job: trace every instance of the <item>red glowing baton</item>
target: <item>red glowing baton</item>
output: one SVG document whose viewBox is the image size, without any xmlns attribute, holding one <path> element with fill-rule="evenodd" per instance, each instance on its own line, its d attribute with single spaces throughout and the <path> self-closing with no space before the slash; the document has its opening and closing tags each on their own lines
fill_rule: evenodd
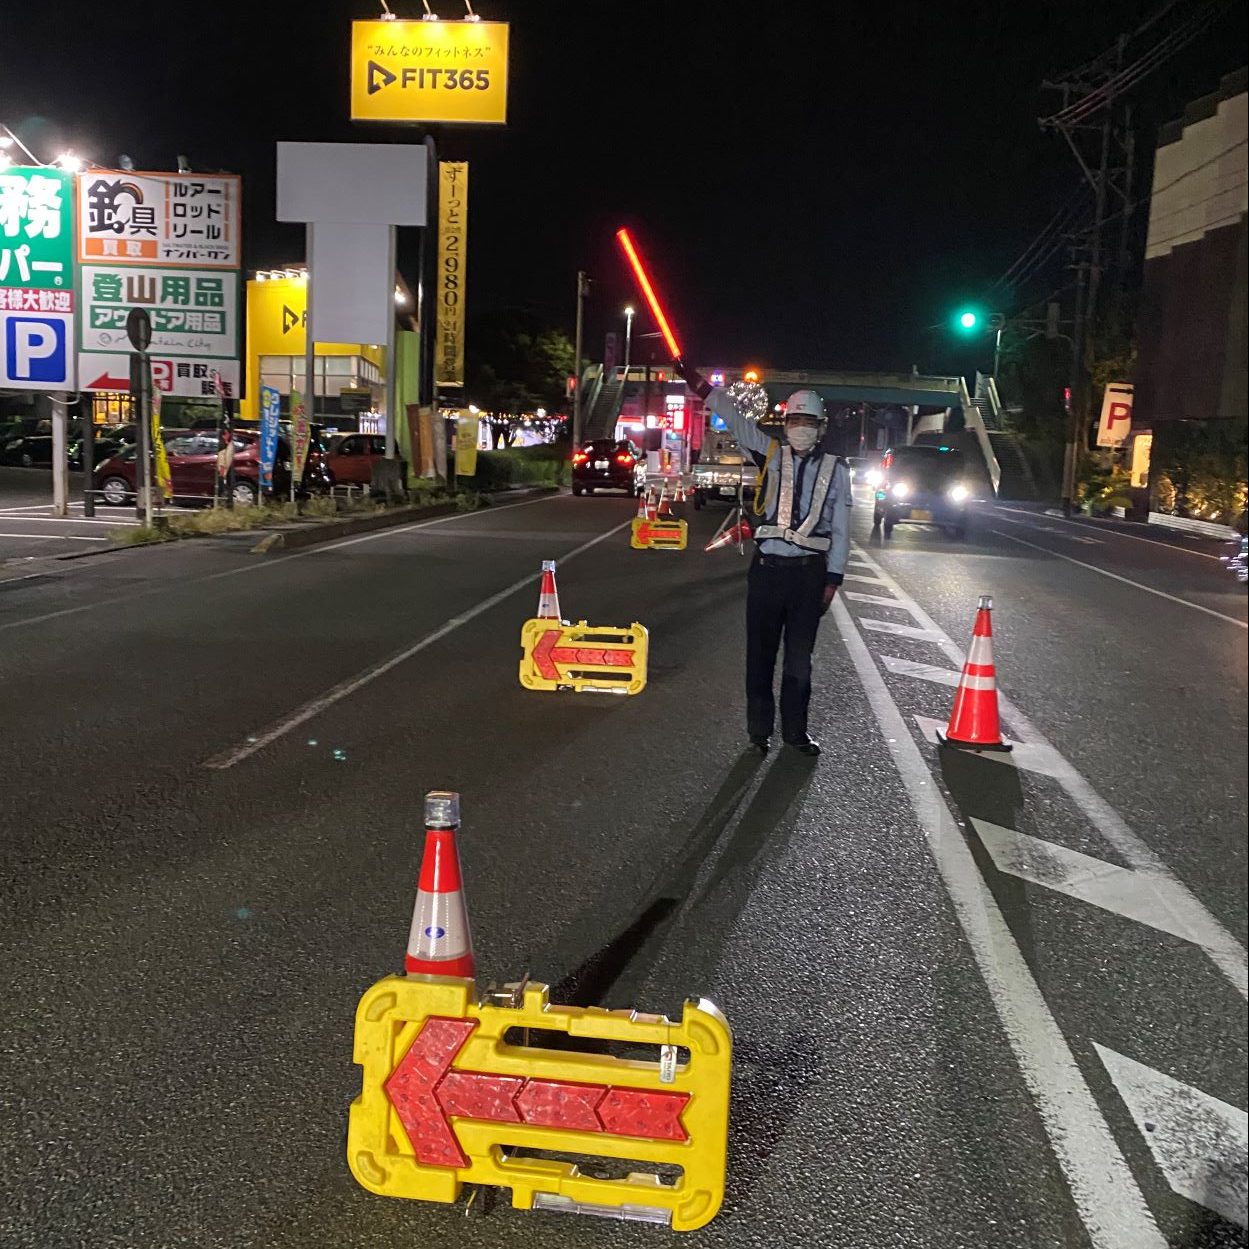
<svg viewBox="0 0 1249 1249">
<path fill-rule="evenodd" d="M 712 388 L 696 371 L 688 369 L 683 361 L 679 345 L 660 304 L 654 289 L 627 229 L 623 227 L 617 231 L 616 236 L 633 270 L 638 284 L 671 353 L 678 373 L 701 399 L 706 399 Z"/>
<path fill-rule="evenodd" d="M 639 286 L 661 331 L 674 360 L 680 360 L 681 352 L 674 334 L 662 309 L 654 289 L 627 229 L 623 227 L 617 231 L 616 235 L 632 267 Z"/>
</svg>

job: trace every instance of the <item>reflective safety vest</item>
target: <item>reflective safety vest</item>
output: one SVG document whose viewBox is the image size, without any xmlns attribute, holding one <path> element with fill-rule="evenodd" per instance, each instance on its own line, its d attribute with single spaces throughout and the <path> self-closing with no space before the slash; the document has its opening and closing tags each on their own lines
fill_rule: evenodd
<svg viewBox="0 0 1249 1249">
<path fill-rule="evenodd" d="M 804 518 L 797 517 L 798 500 L 795 490 L 795 455 L 787 445 L 780 448 L 781 468 L 779 491 L 768 489 L 767 522 L 754 530 L 756 539 L 778 538 L 813 552 L 826 552 L 832 543 L 827 525 L 821 526 L 826 502 L 833 483 L 839 456 L 824 453 L 814 485 L 810 510 Z M 823 530 L 816 534 L 817 527 Z"/>
</svg>

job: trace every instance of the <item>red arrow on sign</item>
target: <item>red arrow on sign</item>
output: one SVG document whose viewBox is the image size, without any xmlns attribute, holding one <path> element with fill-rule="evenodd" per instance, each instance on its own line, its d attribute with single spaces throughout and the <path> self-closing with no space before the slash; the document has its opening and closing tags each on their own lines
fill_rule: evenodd
<svg viewBox="0 0 1249 1249">
<path fill-rule="evenodd" d="M 91 390 L 129 391 L 129 377 L 117 378 L 111 377 L 107 370 L 93 381 L 84 385 L 82 389 Z"/>
<path fill-rule="evenodd" d="M 568 647 L 558 647 L 560 629 L 551 629 L 544 632 L 533 648 L 533 658 L 539 673 L 544 679 L 558 680 L 560 675 L 556 665 L 602 667 L 632 667 L 634 662 L 634 650 L 626 650 Z"/>
<path fill-rule="evenodd" d="M 659 539 L 670 538 L 680 539 L 680 529 L 679 522 L 658 523 L 658 528 L 648 521 L 637 527 L 637 538 L 644 543 Z"/>
<path fill-rule="evenodd" d="M 450 1122 L 449 1116 L 492 1122 L 522 1124 L 645 1139 L 683 1141 L 690 1139 L 680 1119 L 691 1094 L 529 1078 L 455 1069 L 450 1066 L 477 1026 L 477 1020 L 433 1017 L 426 1020 L 414 1041 L 383 1086 L 406 1131 L 418 1163 L 462 1169 L 470 1165 Z"/>
</svg>

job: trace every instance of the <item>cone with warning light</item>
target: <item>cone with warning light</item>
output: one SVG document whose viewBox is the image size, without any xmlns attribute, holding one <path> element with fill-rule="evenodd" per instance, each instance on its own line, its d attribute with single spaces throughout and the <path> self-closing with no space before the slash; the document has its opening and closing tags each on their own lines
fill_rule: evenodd
<svg viewBox="0 0 1249 1249">
<path fill-rule="evenodd" d="M 449 977 L 474 978 L 475 964 L 456 842 L 456 830 L 459 825 L 459 794 L 447 791 L 434 791 L 425 796 L 426 837 L 416 899 L 405 958 L 405 972 Z"/>
<path fill-rule="evenodd" d="M 545 559 L 542 563 L 542 572 L 539 599 L 536 618 L 560 620 L 561 616 L 555 577 L 556 561 Z"/>
<path fill-rule="evenodd" d="M 1002 739 L 1001 733 L 992 642 L 992 596 L 980 596 L 972 641 L 962 673 L 947 731 L 936 735 L 942 744 L 966 749 L 1008 751 L 1012 747 Z"/>
</svg>

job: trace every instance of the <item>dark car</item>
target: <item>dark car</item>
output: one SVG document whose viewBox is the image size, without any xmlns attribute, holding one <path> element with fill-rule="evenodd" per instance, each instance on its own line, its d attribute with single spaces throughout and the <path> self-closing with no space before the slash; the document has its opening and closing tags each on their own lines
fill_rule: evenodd
<svg viewBox="0 0 1249 1249">
<path fill-rule="evenodd" d="M 217 484 L 217 458 L 220 446 L 216 432 L 209 430 L 163 430 L 175 500 L 203 503 L 212 500 Z M 136 492 L 136 448 L 132 445 L 99 465 L 94 472 L 94 487 L 107 505 L 121 506 L 132 500 Z M 241 505 L 255 504 L 260 497 L 259 468 L 259 436 L 254 430 L 236 430 L 233 435 L 234 502 Z M 332 482 L 324 461 L 324 446 L 315 438 L 310 448 L 298 494 L 302 498 L 309 493 L 327 490 Z M 290 488 L 291 468 L 290 445 L 284 437 L 279 439 L 273 474 L 273 493 L 280 498 L 287 497 Z"/>
<path fill-rule="evenodd" d="M 53 455 L 52 421 L 45 419 L 32 424 L 27 424 L 5 431 L 6 435 L 0 443 L 0 464 L 28 467 L 51 466 Z"/>
<path fill-rule="evenodd" d="M 630 440 L 601 439 L 587 442 L 572 455 L 572 491 L 574 495 L 591 494 L 597 489 L 616 489 L 637 496 L 644 489 L 646 474 L 646 461 L 644 453 Z"/>
<path fill-rule="evenodd" d="M 882 478 L 875 496 L 873 528 L 883 525 L 884 536 L 889 537 L 897 523 L 915 523 L 941 527 L 960 539 L 966 535 L 971 494 L 964 458 L 958 449 L 945 446 L 914 445 L 887 449 L 881 466 Z"/>
<path fill-rule="evenodd" d="M 95 426 L 92 461 L 93 466 L 117 454 L 135 442 L 137 427 L 132 423 L 127 425 L 113 426 Z M 69 468 L 80 472 L 84 466 L 84 436 L 79 436 L 71 441 L 68 448 Z"/>
</svg>

